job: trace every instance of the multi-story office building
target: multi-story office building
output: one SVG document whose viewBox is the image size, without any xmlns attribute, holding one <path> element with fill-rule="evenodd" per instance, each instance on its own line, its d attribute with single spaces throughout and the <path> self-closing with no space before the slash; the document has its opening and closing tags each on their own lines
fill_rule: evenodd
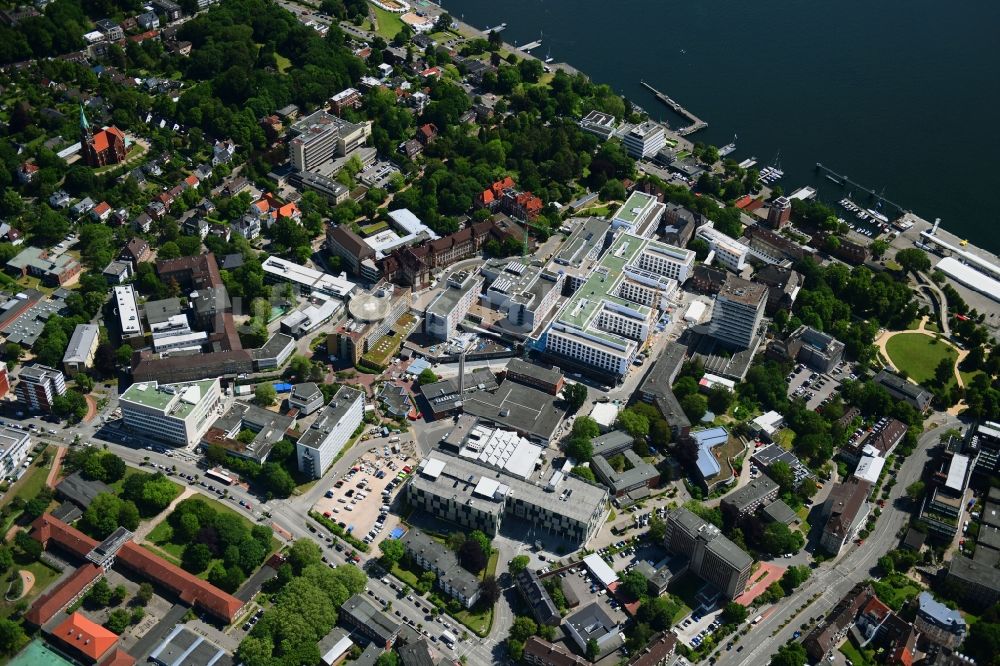
<svg viewBox="0 0 1000 666">
<path fill-rule="evenodd" d="M 623 138 L 623 144 L 629 155 L 636 159 L 641 159 L 653 156 L 666 145 L 666 135 L 663 127 L 659 124 L 648 121 L 633 127 Z"/>
<path fill-rule="evenodd" d="M 19 381 L 15 389 L 19 401 L 30 410 L 35 411 L 50 412 L 55 398 L 65 393 L 66 389 L 65 379 L 63 373 L 51 367 L 38 364 L 21 368 L 19 375 Z"/>
<path fill-rule="evenodd" d="M 733 521 L 738 520 L 754 514 L 761 507 L 777 499 L 779 490 L 779 486 L 764 474 L 746 485 L 723 498 L 721 502 L 721 508 Z"/>
<path fill-rule="evenodd" d="M 505 324 L 522 332 L 531 332 L 546 319 L 562 293 L 565 277 L 563 273 L 553 272 L 537 265 L 518 260 L 500 259 L 487 262 L 480 270 L 482 274 L 490 284 L 483 296 L 483 304 L 506 314 Z"/>
<path fill-rule="evenodd" d="M 288 402 L 290 407 L 298 409 L 300 414 L 305 415 L 309 415 L 321 408 L 324 402 L 324 397 L 322 392 L 317 384 L 310 382 L 305 382 L 294 385 L 288 397 Z"/>
<path fill-rule="evenodd" d="M 767 289 L 762 285 L 729 275 L 717 297 L 710 325 L 710 335 L 721 342 L 743 349 L 751 348 L 758 336 L 766 305 Z"/>
<path fill-rule="evenodd" d="M 782 360 L 788 359 L 803 363 L 820 372 L 828 372 L 842 361 L 845 345 L 834 337 L 805 325 L 801 325 L 782 342 L 775 341 L 768 345 L 768 355 Z"/>
<path fill-rule="evenodd" d="M 663 216 L 666 206 L 662 203 L 658 202 L 655 196 L 638 191 L 634 191 L 614 215 L 611 226 L 616 230 L 621 229 L 642 237 L 649 237 L 658 229 L 660 220 Z"/>
<path fill-rule="evenodd" d="M 601 525 L 606 509 L 608 495 L 604 489 L 557 471 L 543 487 L 482 466 L 476 462 L 433 451 L 420 465 L 407 487 L 407 500 L 411 505 L 472 530 L 479 529 L 488 535 L 495 536 L 505 515 L 521 519 L 533 525 L 535 529 L 554 535 L 574 544 L 586 543 Z"/>
<path fill-rule="evenodd" d="M 919 519 L 926 525 L 928 531 L 945 539 L 953 539 L 961 526 L 966 506 L 966 495 L 969 481 L 974 462 L 969 456 L 962 454 L 953 454 L 942 466 L 942 472 L 935 475 L 936 480 L 944 476 L 944 482 L 936 486 L 927 494 Z"/>
<path fill-rule="evenodd" d="M 666 309 L 678 283 L 685 281 L 694 259 L 693 252 L 646 239 L 627 233 L 620 233 L 542 336 L 545 351 L 553 356 L 568 358 L 572 364 L 615 378 L 624 376 L 639 350 L 651 333 L 659 312 Z"/>
<path fill-rule="evenodd" d="M 31 441 L 28 433 L 23 431 L 4 426 L 0 430 L 0 478 L 11 480 L 18 478 L 24 470 L 24 462 L 31 448 Z"/>
<path fill-rule="evenodd" d="M 1000 423 L 985 421 L 980 424 L 970 438 L 969 444 L 970 450 L 979 453 L 976 459 L 975 472 L 993 476 L 1000 468 Z"/>
<path fill-rule="evenodd" d="M 446 288 L 426 307 L 424 323 L 425 332 L 440 340 L 447 340 L 455 334 L 459 323 L 463 320 L 471 307 L 478 299 L 483 282 L 481 276 L 465 271 L 457 271 L 448 278 Z"/>
<path fill-rule="evenodd" d="M 177 446 L 190 446 L 198 443 L 216 418 L 215 409 L 222 396 L 218 378 L 185 383 L 159 385 L 156 381 L 135 383 L 120 396 L 119 401 L 124 423 L 127 428 L 144 436 Z"/>
<path fill-rule="evenodd" d="M 333 158 L 337 150 L 337 146 L 340 135 L 340 128 L 336 117 L 323 110 L 319 110 L 292 125 L 291 132 L 294 136 L 289 142 L 290 159 L 295 169 L 302 171 L 310 171 Z"/>
<path fill-rule="evenodd" d="M 718 527 L 706 522 L 687 509 L 679 508 L 667 515 L 665 545 L 670 553 L 683 556 L 689 560 L 689 570 L 703 580 L 711 584 L 730 600 L 738 596 L 745 590 L 753 562 L 752 558 L 722 534 Z"/>
<path fill-rule="evenodd" d="M 750 248 L 735 239 L 714 228 L 714 223 L 710 221 L 697 229 L 696 236 L 708 244 L 711 252 L 714 253 L 712 262 L 707 262 L 716 264 L 737 272 L 742 271 L 746 264 L 746 258 Z"/>
<path fill-rule="evenodd" d="M 299 439 L 296 444 L 298 464 L 300 471 L 315 478 L 320 478 L 349 440 L 364 418 L 365 393 L 351 387 L 341 386 L 333 397 L 307 431 Z"/>
<path fill-rule="evenodd" d="M 454 552 L 441 543 L 431 538 L 418 529 L 411 527 L 400 540 L 406 552 L 421 568 L 435 573 L 437 586 L 448 595 L 457 600 L 466 608 L 471 608 L 480 597 L 479 579 L 461 566 Z"/>
<path fill-rule="evenodd" d="M 113 290 L 119 322 L 122 341 L 126 341 L 143 335 L 143 327 L 139 315 L 137 302 L 133 285 L 117 285 Z"/>
</svg>

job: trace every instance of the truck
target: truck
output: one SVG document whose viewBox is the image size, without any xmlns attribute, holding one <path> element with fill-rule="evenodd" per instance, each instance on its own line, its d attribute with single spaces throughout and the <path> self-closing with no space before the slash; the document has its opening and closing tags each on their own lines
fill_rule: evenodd
<svg viewBox="0 0 1000 666">
<path fill-rule="evenodd" d="M 454 635 L 447 631 L 443 631 L 440 636 L 440 638 L 449 648 L 453 648 L 456 643 L 456 639 Z"/>
<path fill-rule="evenodd" d="M 398 443 L 401 439 L 397 436 L 393 436 L 388 439 L 388 443 L 392 444 L 394 443 Z"/>
</svg>

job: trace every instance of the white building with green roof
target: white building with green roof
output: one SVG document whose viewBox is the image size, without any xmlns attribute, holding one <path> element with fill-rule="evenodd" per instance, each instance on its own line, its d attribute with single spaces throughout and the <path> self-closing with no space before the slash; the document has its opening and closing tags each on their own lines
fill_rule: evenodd
<svg viewBox="0 0 1000 666">
<path fill-rule="evenodd" d="M 156 381 L 134 383 L 119 397 L 125 427 L 143 436 L 177 446 L 189 446 L 199 442 L 217 416 L 214 411 L 222 396 L 219 379 L 215 378 L 191 382 L 159 385 Z"/>
<path fill-rule="evenodd" d="M 666 309 L 679 284 L 687 279 L 694 262 L 694 252 L 627 233 L 619 233 L 586 279 L 554 319 L 545 335 L 544 347 L 547 352 L 619 377 L 623 376 L 655 325 L 659 312 Z"/>
<path fill-rule="evenodd" d="M 615 214 L 612 223 L 613 229 L 621 229 L 643 237 L 649 237 L 657 230 L 660 221 L 666 208 L 665 204 L 658 202 L 655 196 L 638 191 L 634 191 Z"/>
</svg>

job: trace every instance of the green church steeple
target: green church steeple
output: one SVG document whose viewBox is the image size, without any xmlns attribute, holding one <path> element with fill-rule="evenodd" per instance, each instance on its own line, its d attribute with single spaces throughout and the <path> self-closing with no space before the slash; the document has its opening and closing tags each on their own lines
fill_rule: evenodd
<svg viewBox="0 0 1000 666">
<path fill-rule="evenodd" d="M 89 123 L 85 114 L 84 108 L 81 103 L 80 108 L 80 113 L 79 120 L 81 132 L 85 133 L 89 133 Z"/>
</svg>

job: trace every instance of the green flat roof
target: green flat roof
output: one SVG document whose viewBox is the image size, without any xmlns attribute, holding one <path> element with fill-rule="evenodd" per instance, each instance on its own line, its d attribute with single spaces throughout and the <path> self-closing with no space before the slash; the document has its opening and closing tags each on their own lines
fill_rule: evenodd
<svg viewBox="0 0 1000 666">
<path fill-rule="evenodd" d="M 648 307 L 628 301 L 612 294 L 622 278 L 625 266 L 631 263 L 648 241 L 632 234 L 622 234 L 617 238 L 601 260 L 599 265 L 586 281 L 576 292 L 560 313 L 558 321 L 582 329 L 586 328 L 601 304 L 606 301 L 611 302 L 646 313 Z M 614 339 L 621 339 L 614 335 Z"/>
<path fill-rule="evenodd" d="M 615 215 L 615 219 L 631 224 L 636 221 L 638 214 L 636 208 L 640 212 L 646 208 L 653 200 L 653 196 L 635 190 L 628 198 L 619 210 Z"/>
<path fill-rule="evenodd" d="M 216 380 L 212 379 L 200 380 L 201 381 L 159 385 L 155 382 L 138 382 L 129 387 L 120 397 L 120 401 L 125 401 L 161 411 L 165 410 L 178 394 L 182 396 L 176 403 L 175 409 L 169 414 L 178 418 L 184 418 L 192 411 L 196 402 L 209 391 Z M 185 392 L 190 392 L 189 400 L 184 398 Z"/>
</svg>

